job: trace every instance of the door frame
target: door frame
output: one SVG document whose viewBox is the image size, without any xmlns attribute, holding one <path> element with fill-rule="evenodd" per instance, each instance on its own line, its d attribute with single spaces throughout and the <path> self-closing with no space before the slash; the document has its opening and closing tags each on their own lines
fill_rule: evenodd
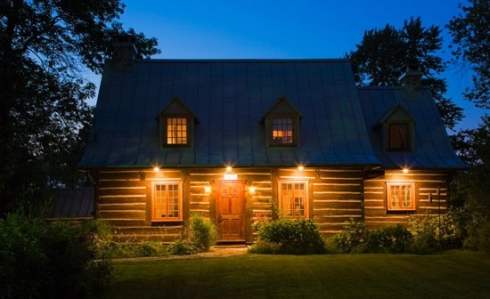
<svg viewBox="0 0 490 299">
<path fill-rule="evenodd" d="M 236 242 L 246 242 L 246 209 L 246 181 L 238 179 L 238 180 L 229 181 L 222 179 L 216 181 L 217 189 L 217 193 L 215 197 L 215 219 L 217 230 L 217 243 Z M 241 184 L 242 210 L 241 208 L 240 219 L 241 223 L 240 226 L 240 238 L 235 240 L 230 240 L 222 239 L 220 230 L 219 225 L 219 219 L 220 215 L 219 202 L 221 198 L 223 184 L 227 182 Z"/>
</svg>

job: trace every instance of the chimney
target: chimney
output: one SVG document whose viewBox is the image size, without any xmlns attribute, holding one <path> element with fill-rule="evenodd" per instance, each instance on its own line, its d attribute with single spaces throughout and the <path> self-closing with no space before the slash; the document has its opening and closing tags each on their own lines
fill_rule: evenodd
<svg viewBox="0 0 490 299">
<path fill-rule="evenodd" d="M 117 66 L 129 66 L 137 60 L 137 51 L 135 45 L 135 39 L 133 36 L 125 35 L 114 36 L 114 40 L 112 45 L 113 49 L 113 53 L 111 63 Z"/>
<path fill-rule="evenodd" d="M 421 79 L 423 74 L 419 70 L 414 68 L 408 67 L 405 73 L 400 77 L 400 81 L 402 85 L 403 86 L 412 89 L 416 89 L 420 87 L 421 83 Z"/>
</svg>

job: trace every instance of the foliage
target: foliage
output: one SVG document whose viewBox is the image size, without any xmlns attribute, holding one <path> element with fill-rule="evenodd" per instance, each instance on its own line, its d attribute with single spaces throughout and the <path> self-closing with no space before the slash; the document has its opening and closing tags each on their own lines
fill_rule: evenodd
<svg viewBox="0 0 490 299">
<path fill-rule="evenodd" d="M 486 116 L 482 118 L 482 122 L 478 128 L 463 130 L 453 137 L 453 145 L 461 159 L 469 166 L 469 169 L 459 174 L 453 181 L 451 188 L 451 193 L 450 202 L 452 209 L 458 211 L 458 226 L 462 233 L 464 239 L 464 245 L 466 248 L 479 249 L 480 238 L 481 238 L 480 230 L 490 218 L 490 184 L 487 183 L 490 181 L 490 117 Z"/>
<path fill-rule="evenodd" d="M 263 250 L 257 247 L 262 244 L 263 244 L 270 248 L 279 248 L 273 253 L 305 254 L 321 253 L 325 251 L 324 245 L 320 233 L 312 220 L 301 220 L 279 219 L 260 225 L 258 232 L 259 241 L 256 245 L 254 250 L 257 252 Z"/>
<path fill-rule="evenodd" d="M 202 217 L 197 215 L 193 215 L 189 221 L 189 236 L 190 240 L 196 249 L 200 251 L 205 251 L 209 250 L 210 246 L 213 245 L 216 239 L 216 230 L 215 226 L 209 219 L 205 219 Z"/>
<path fill-rule="evenodd" d="M 195 247 L 193 243 L 186 240 L 178 240 L 168 246 L 168 251 L 170 254 L 177 255 L 189 255 L 197 252 L 197 248 Z"/>
<path fill-rule="evenodd" d="M 411 233 L 407 229 L 407 228 L 399 224 L 394 226 L 389 226 L 382 228 L 370 231 L 368 237 L 366 244 L 366 249 L 370 252 L 380 252 L 401 253 L 409 251 L 413 238 Z"/>
<path fill-rule="evenodd" d="M 488 55 L 490 47 L 490 35 L 489 31 L 490 25 L 490 4 L 488 0 L 470 0 L 468 5 L 461 5 L 462 14 L 452 18 L 448 25 L 449 30 L 452 36 L 455 45 L 453 53 L 456 58 L 462 58 L 471 64 L 475 73 L 472 79 L 473 85 L 471 89 L 467 90 L 465 94 L 466 98 L 476 103 L 478 107 L 490 108 L 490 55 Z"/>
<path fill-rule="evenodd" d="M 134 40 L 138 57 L 142 58 L 157 53 L 156 40 L 148 38 L 132 29 L 126 30 L 117 21 L 125 9 L 120 0 L 55 1 L 51 0 L 29 1 L 1 1 L 0 8 L 0 88 L 0 185 L 0 215 L 23 204 L 30 206 L 50 197 L 50 191 L 57 186 L 75 186 L 83 183 L 83 178 L 76 168 L 91 126 L 92 112 L 86 101 L 95 96 L 95 85 L 81 77 L 88 70 L 100 73 L 104 65 L 114 54 L 113 42 L 124 37 Z"/>
<path fill-rule="evenodd" d="M 16 214 L 9 214 L 6 219 L 0 220 L 0 244 L 2 244 L 0 251 L 0 287 L 5 298 L 78 298 L 90 295 L 107 285 L 111 276 L 111 265 L 105 260 L 95 261 L 96 253 L 93 232 L 88 227 L 72 225 L 65 223 L 48 223 L 39 219 L 31 218 Z"/>
<path fill-rule="evenodd" d="M 363 253 L 367 252 L 376 253 L 384 252 L 397 253 L 407 252 L 411 246 L 412 240 L 412 234 L 402 225 L 389 226 L 373 230 L 368 230 L 364 223 L 360 221 L 350 220 L 342 232 L 326 239 L 325 242 L 328 251 L 334 253 Z"/>
<path fill-rule="evenodd" d="M 361 86 L 401 86 L 400 78 L 409 68 L 418 70 L 424 75 L 420 85 L 428 88 L 437 104 L 445 125 L 449 128 L 453 128 L 458 121 L 462 119 L 462 110 L 448 98 L 444 95 L 447 89 L 446 81 L 439 77 L 445 70 L 443 60 L 436 54 L 442 48 L 441 29 L 436 26 L 424 27 L 420 18 L 412 18 L 405 22 L 402 28 L 398 29 L 391 25 L 387 25 L 381 29 L 373 29 L 365 31 L 362 41 L 357 45 L 355 50 L 347 54 L 351 62 L 356 82 Z"/>
<path fill-rule="evenodd" d="M 414 237 L 415 252 L 427 253 L 439 250 L 457 248 L 461 247 L 462 243 L 461 233 L 459 230 L 454 218 L 450 213 L 445 215 L 435 216 L 416 216 L 411 218 L 409 222 L 409 229 Z"/>
<path fill-rule="evenodd" d="M 264 241 L 262 240 L 258 240 L 257 242 L 250 247 L 249 251 L 250 253 L 263 254 L 280 254 L 281 252 L 281 244 L 277 243 Z"/>
<path fill-rule="evenodd" d="M 126 242 L 128 243 L 120 242 L 109 241 L 102 244 L 98 247 L 98 252 L 99 256 L 109 258 L 128 258 L 137 257 L 160 256 L 168 256 L 168 245 L 166 245 L 161 242 L 150 241 L 140 242 Z"/>
<path fill-rule="evenodd" d="M 337 234 L 333 237 L 333 243 L 337 249 L 338 252 L 352 252 L 360 249 L 362 245 L 366 243 L 368 238 L 368 232 L 367 228 L 363 222 L 351 219 L 344 227 L 344 229 L 341 233 Z"/>
</svg>

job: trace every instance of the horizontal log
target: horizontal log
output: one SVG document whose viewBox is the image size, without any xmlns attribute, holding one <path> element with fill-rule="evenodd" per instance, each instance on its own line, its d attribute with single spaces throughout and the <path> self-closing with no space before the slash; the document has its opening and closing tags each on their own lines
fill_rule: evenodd
<svg viewBox="0 0 490 299">
<path fill-rule="evenodd" d="M 121 210 L 145 210 L 146 208 L 146 203 L 101 203 L 97 204 L 97 209 L 100 211 Z"/>
<path fill-rule="evenodd" d="M 99 218 L 104 219 L 127 219 L 140 220 L 144 220 L 146 215 L 146 211 L 142 210 L 101 210 L 97 212 Z"/>
</svg>

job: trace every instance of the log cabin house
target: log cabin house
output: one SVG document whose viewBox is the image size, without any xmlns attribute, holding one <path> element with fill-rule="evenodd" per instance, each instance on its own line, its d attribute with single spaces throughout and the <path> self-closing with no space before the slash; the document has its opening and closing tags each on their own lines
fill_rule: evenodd
<svg viewBox="0 0 490 299">
<path fill-rule="evenodd" d="M 453 172 L 464 167 L 451 147 L 438 111 L 428 91 L 417 87 L 418 73 L 407 73 L 406 85 L 399 87 L 356 87 L 349 62 L 341 59 L 320 59 L 268 60 L 128 60 L 111 63 L 104 71 L 96 108 L 94 130 L 81 163 L 81 168 L 87 171 L 95 182 L 95 216 L 115 226 L 120 240 L 174 240 L 180 237 L 191 214 L 200 214 L 213 220 L 217 224 L 219 242 L 254 242 L 254 223 L 279 217 L 312 218 L 323 234 L 338 233 L 349 218 L 364 221 L 369 227 L 406 222 L 411 215 L 437 215 L 446 212 L 450 178 Z"/>
</svg>

